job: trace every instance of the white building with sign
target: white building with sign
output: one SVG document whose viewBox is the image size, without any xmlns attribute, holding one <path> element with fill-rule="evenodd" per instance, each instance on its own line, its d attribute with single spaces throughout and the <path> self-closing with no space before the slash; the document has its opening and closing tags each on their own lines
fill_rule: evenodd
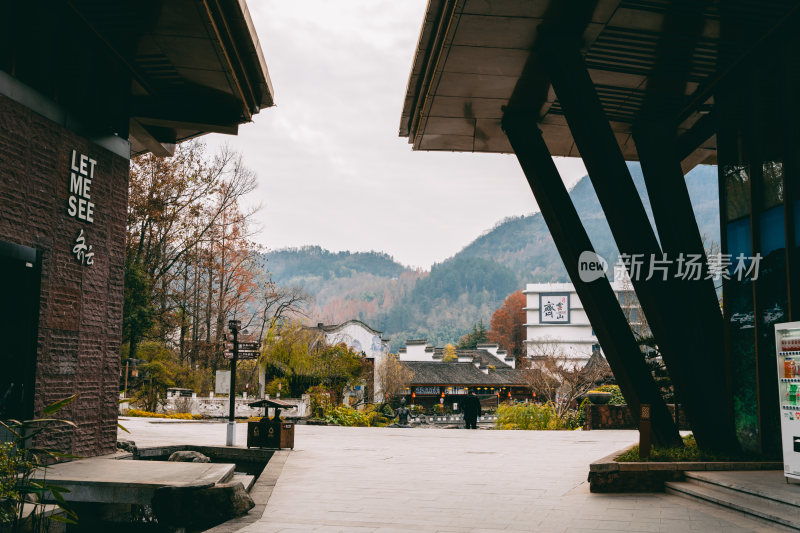
<svg viewBox="0 0 800 533">
<path fill-rule="evenodd" d="M 526 296 L 526 338 L 527 356 L 532 357 L 546 355 L 563 354 L 576 364 L 581 366 L 587 362 L 595 347 L 600 348 L 599 343 L 585 311 L 572 283 L 537 283 L 527 285 L 523 292 Z M 624 269 L 615 268 L 615 280 L 611 287 L 622 301 L 630 301 L 632 292 Z"/>
</svg>

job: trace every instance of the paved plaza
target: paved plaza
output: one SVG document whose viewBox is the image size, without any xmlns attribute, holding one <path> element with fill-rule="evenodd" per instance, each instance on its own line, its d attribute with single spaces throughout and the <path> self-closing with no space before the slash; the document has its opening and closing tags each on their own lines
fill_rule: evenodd
<svg viewBox="0 0 800 533">
<path fill-rule="evenodd" d="M 586 481 L 589 463 L 636 441 L 636 431 L 556 432 L 321 427 L 297 426 L 295 450 L 289 454 L 261 519 L 240 531 L 254 533 L 287 531 L 344 532 L 518 532 L 525 531 L 556 532 L 623 531 L 660 532 L 707 531 L 711 532 L 776 531 L 775 527 L 751 520 L 738 513 L 704 505 L 667 494 L 591 495 Z M 121 421 L 132 433 L 119 435 L 143 446 L 162 444 L 190 444 L 225 445 L 225 424 L 213 423 L 179 423 L 131 419 Z M 245 445 L 245 424 L 238 425 L 237 444 Z"/>
</svg>

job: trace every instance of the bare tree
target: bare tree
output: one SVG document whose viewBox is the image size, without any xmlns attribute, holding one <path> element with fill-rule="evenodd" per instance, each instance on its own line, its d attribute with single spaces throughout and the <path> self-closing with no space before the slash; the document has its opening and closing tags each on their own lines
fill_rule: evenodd
<svg viewBox="0 0 800 533">
<path fill-rule="evenodd" d="M 395 354 L 387 354 L 376 370 L 376 375 L 380 390 L 384 397 L 384 401 L 388 401 L 401 396 L 410 384 L 414 374 L 412 370 L 403 365 Z"/>
<path fill-rule="evenodd" d="M 528 361 L 528 367 L 523 370 L 524 379 L 537 397 L 552 404 L 558 415 L 562 415 L 573 406 L 576 400 L 603 381 L 608 375 L 610 370 L 607 363 L 603 364 L 580 365 L 564 351 L 563 347 L 560 343 L 546 339 L 530 345 L 530 357 Z"/>
<path fill-rule="evenodd" d="M 310 299 L 309 295 L 300 287 L 276 287 L 272 281 L 265 284 L 261 298 L 260 305 L 261 313 L 258 339 L 263 342 L 265 332 L 272 330 L 287 318 L 307 317 L 307 311 L 306 307 Z"/>
<path fill-rule="evenodd" d="M 241 156 L 225 147 L 214 157 L 206 157 L 202 143 L 192 142 L 179 146 L 173 158 L 161 158 L 148 154 L 132 160 L 127 219 L 124 330 L 123 335 L 130 344 L 130 354 L 134 358 L 137 345 L 146 334 L 154 334 L 166 343 L 174 330 L 187 327 L 189 295 L 197 279 L 190 279 L 205 249 L 210 253 L 220 245 L 214 234 L 227 224 L 235 223 L 244 228 L 258 207 L 244 212 L 238 206 L 238 200 L 256 188 L 255 174 L 244 166 Z M 212 288 L 221 282 L 209 276 L 208 286 Z M 236 217 L 228 216 L 235 211 Z"/>
</svg>

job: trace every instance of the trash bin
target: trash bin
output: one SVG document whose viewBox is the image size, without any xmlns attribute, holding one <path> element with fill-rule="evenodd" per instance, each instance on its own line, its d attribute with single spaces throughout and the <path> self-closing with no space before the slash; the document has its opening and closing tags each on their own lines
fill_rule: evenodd
<svg viewBox="0 0 800 533">
<path fill-rule="evenodd" d="M 247 441 L 247 447 L 277 448 L 275 449 L 288 448 L 293 449 L 294 443 L 295 423 L 284 421 L 280 419 L 280 410 L 293 407 L 290 403 L 277 400 L 262 400 L 249 404 L 252 407 L 271 407 L 275 409 L 275 415 L 273 418 L 263 417 L 261 421 L 255 422 L 248 422 Z"/>
</svg>

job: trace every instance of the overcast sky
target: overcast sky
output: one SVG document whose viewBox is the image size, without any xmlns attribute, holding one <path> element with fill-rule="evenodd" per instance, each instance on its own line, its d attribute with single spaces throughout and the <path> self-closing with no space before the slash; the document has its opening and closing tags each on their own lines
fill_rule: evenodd
<svg viewBox="0 0 800 533">
<path fill-rule="evenodd" d="M 264 206 L 257 219 L 262 230 L 256 240 L 270 249 L 317 244 L 330 250 L 385 251 L 405 265 L 426 268 L 449 257 L 505 217 L 538 211 L 536 204 L 514 156 L 508 155 L 437 152 L 413 152 L 405 139 L 398 136 L 399 121 L 409 73 L 427 1 L 354 0 L 288 2 L 284 0 L 251 0 L 248 4 L 263 49 L 275 93 L 276 106 L 259 112 L 252 123 L 240 127 L 238 137 L 213 134 L 204 138 L 212 149 L 224 143 L 243 153 L 246 164 L 257 172 L 259 185 L 251 200 Z M 579 159 L 555 159 L 568 186 L 586 173 Z"/>
</svg>

